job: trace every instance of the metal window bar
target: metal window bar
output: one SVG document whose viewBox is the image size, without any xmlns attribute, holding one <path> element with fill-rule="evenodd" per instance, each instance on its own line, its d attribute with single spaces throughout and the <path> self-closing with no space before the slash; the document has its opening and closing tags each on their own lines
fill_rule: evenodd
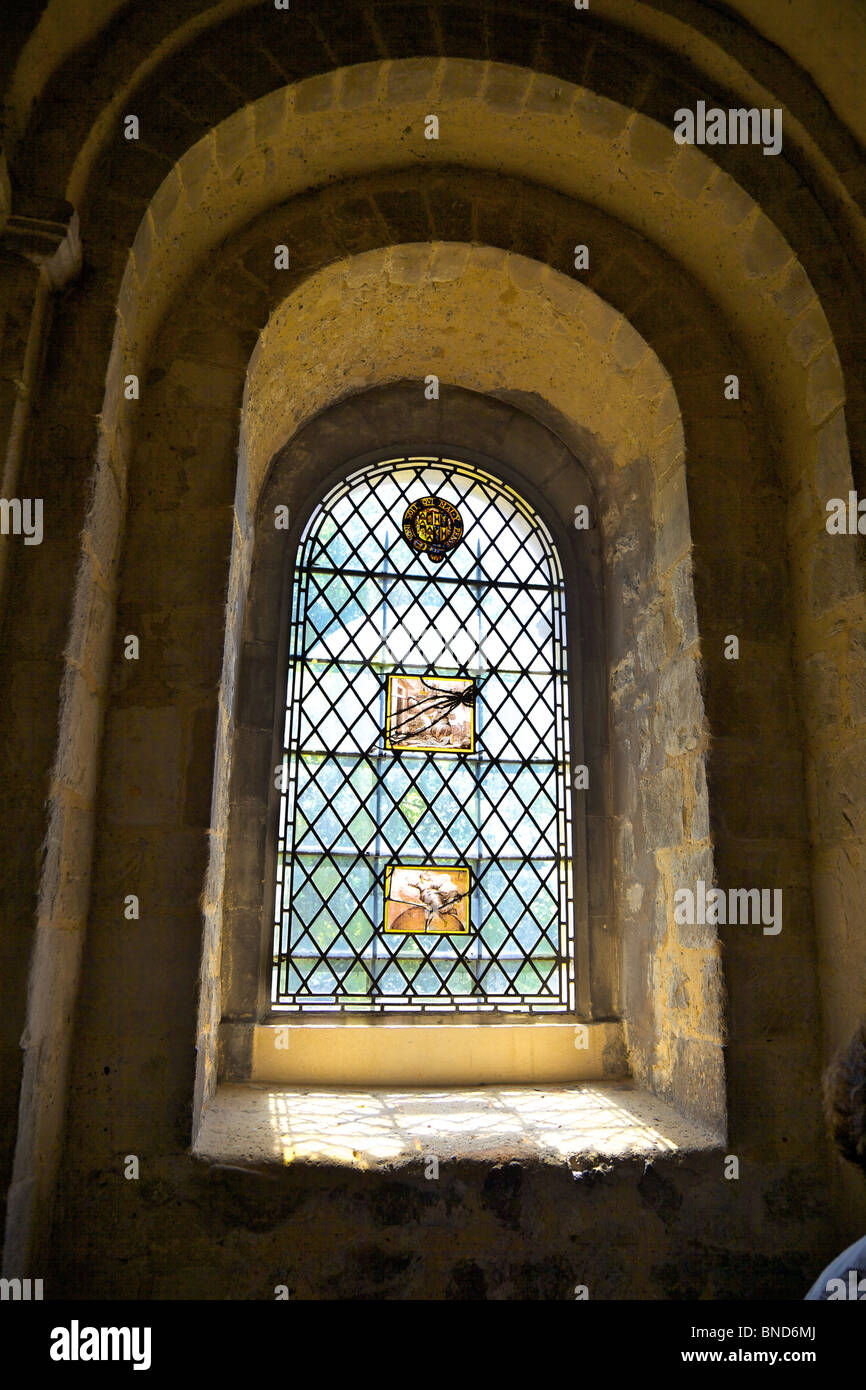
<svg viewBox="0 0 866 1390">
<path fill-rule="evenodd" d="M 272 1003 L 282 1009 L 395 1011 L 488 1009 L 548 1012 L 574 1009 L 574 966 L 567 679 L 562 570 L 546 528 L 512 489 L 460 460 L 396 459 L 360 470 L 331 494 L 311 519 L 301 543 L 293 588 L 285 749 L 288 777 L 280 810 Z M 384 747 L 385 672 L 374 658 L 387 649 L 389 600 L 398 619 L 401 583 L 405 612 L 415 609 L 427 619 L 415 642 L 430 632 L 459 634 L 462 619 L 454 601 L 470 594 L 469 616 L 484 631 L 483 603 L 498 604 L 515 634 L 487 678 L 499 682 L 499 701 L 476 699 L 476 746 L 473 754 L 402 754 Z M 472 913 L 470 937 L 386 937 L 382 929 L 385 869 L 391 864 L 434 865 L 438 862 L 470 867 Z M 462 510 L 467 533 L 461 548 L 436 567 L 398 540 L 391 546 L 383 523 L 417 497 L 441 491 Z M 357 732 L 359 701 L 349 711 L 348 696 L 364 682 L 368 698 L 375 674 L 378 730 L 372 759 Z M 362 811 L 354 779 L 362 768 L 375 791 L 372 844 L 353 828 Z M 407 653 L 399 668 L 406 674 L 472 677 L 466 662 L 427 663 Z M 376 593 L 380 627 L 373 650 L 363 651 L 364 608 Z M 554 906 L 555 930 L 526 930 L 543 913 L 544 894 Z M 411 793 L 421 805 L 418 834 L 401 813 Z M 513 695 L 526 679 L 538 698 L 528 712 Z M 461 800 L 452 791 L 461 762 L 472 772 Z M 372 987 L 362 992 L 345 984 L 358 966 Z M 544 719 L 539 739 L 525 747 L 541 702 Z M 509 606 L 528 597 L 533 603 L 528 615 L 508 614 Z M 315 705 L 325 712 L 320 731 L 304 712 Z M 500 745 L 498 754 L 483 746 L 483 727 Z M 462 852 L 455 829 L 461 817 L 467 822 Z M 341 639 L 335 654 L 324 640 L 330 632 Z M 342 713 L 332 677 L 342 678 Z M 510 834 L 500 829 L 516 813 L 518 822 Z M 526 853 L 534 835 L 544 852 Z M 546 798 L 552 813 L 535 812 Z"/>
</svg>

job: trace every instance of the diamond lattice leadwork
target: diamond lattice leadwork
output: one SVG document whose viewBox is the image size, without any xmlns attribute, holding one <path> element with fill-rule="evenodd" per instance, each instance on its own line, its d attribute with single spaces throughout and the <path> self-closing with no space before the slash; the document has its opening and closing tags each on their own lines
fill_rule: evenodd
<svg viewBox="0 0 866 1390">
<path fill-rule="evenodd" d="M 292 594 L 284 763 L 277 861 L 272 998 L 274 1008 L 377 1011 L 436 1010 L 562 1011 L 574 1009 L 573 924 L 569 734 L 563 578 L 556 550 L 544 524 L 514 491 L 472 465 L 447 459 L 405 458 L 369 465 L 335 489 L 312 517 L 301 540 Z M 389 677 L 425 679 L 430 692 L 452 692 L 451 706 L 472 702 L 472 737 L 463 748 L 400 748 L 389 706 Z M 394 868 L 417 866 L 427 889 L 439 865 L 453 868 L 454 882 L 469 883 L 465 934 L 448 929 L 455 919 L 422 908 L 402 920 L 440 924 L 441 930 L 400 935 L 384 929 L 388 882 L 415 882 Z M 414 498 L 442 496 L 458 508 L 465 532 L 459 544 L 436 563 L 412 550 L 401 535 L 401 520 Z"/>
</svg>

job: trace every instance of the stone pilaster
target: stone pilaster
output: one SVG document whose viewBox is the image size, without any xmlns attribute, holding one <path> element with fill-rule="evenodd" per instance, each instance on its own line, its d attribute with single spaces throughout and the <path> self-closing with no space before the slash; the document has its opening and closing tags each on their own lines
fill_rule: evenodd
<svg viewBox="0 0 866 1390">
<path fill-rule="evenodd" d="M 67 205 L 49 210 L 54 216 L 25 216 L 14 213 L 9 206 L 9 184 L 4 163 L 0 165 L 0 449 L 3 455 L 0 470 L 0 496 L 10 499 L 18 496 L 18 485 L 26 455 L 29 418 L 40 375 L 51 314 L 53 296 L 78 274 L 82 263 L 77 214 Z M 10 534 L 0 536 L 0 615 L 4 610 L 10 548 L 21 540 Z"/>
</svg>

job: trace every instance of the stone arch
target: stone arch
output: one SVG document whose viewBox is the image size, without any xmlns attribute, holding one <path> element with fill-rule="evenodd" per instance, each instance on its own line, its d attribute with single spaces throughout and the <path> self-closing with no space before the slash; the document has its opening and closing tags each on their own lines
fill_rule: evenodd
<svg viewBox="0 0 866 1390">
<path fill-rule="evenodd" d="M 477 358 L 468 362 L 460 349 L 435 361 L 444 381 L 487 395 L 501 378 L 505 363 L 524 400 L 546 408 L 562 435 L 592 440 L 589 495 L 576 475 L 574 461 L 543 477 L 543 491 L 563 527 L 571 525 L 575 504 L 590 496 L 600 532 L 600 559 L 611 587 L 615 554 L 631 553 L 634 585 L 659 586 L 642 610 L 633 637 L 648 653 L 653 641 L 644 624 L 657 625 L 662 609 L 681 635 L 663 662 L 675 701 L 670 730 L 657 722 L 648 743 L 667 742 L 681 763 L 645 789 L 646 806 L 636 813 L 648 856 L 653 859 L 651 897 L 656 895 L 655 852 L 687 854 L 693 828 L 681 825 L 678 839 L 657 807 L 665 784 L 679 783 L 679 796 L 688 800 L 697 840 L 690 853 L 709 852 L 702 702 L 699 694 L 681 427 L 669 378 L 624 320 L 582 287 L 506 252 L 446 245 L 394 247 L 329 267 L 282 302 L 261 335 L 246 381 L 236 504 L 237 525 L 229 593 L 231 611 L 242 614 L 256 539 L 253 521 L 264 469 L 303 423 L 325 406 L 335 378 L 350 392 L 369 388 L 377 380 L 425 379 L 425 347 L 467 302 L 474 306 L 468 323 L 490 323 L 502 295 L 509 295 L 514 313 Z M 214 803 L 223 813 L 211 843 L 216 852 L 208 894 L 209 938 L 218 940 L 235 696 L 236 683 L 244 680 L 234 628 L 229 636 L 224 662 Z M 660 1051 L 661 1014 L 648 1001 L 647 967 L 636 934 L 624 949 L 632 970 L 632 991 L 646 1008 L 632 1014 L 638 1072 L 645 1080 L 655 1064 L 658 1085 L 677 1095 L 676 1063 L 662 1081 L 663 1064 L 648 1060 Z M 705 1037 L 719 1036 L 717 974 L 707 965 L 715 946 L 707 935 L 700 941 L 668 943 L 664 975 L 682 952 L 696 980 L 704 971 L 709 985 L 694 988 L 696 1017 L 702 1018 Z M 590 1018 L 611 1010 L 621 990 L 612 977 L 611 903 L 604 893 L 596 903 L 589 944 L 594 959 L 601 962 L 594 1009 L 587 993 L 582 1007 Z M 704 1118 L 717 1125 L 725 1123 L 721 1057 L 710 1045 L 704 1061 Z M 335 332 L 334 316 L 349 312 L 351 323 L 366 323 L 378 347 L 373 379 L 352 379 L 351 358 L 365 355 L 364 335 L 349 327 Z M 605 794 L 588 814 L 594 853 L 603 864 L 610 823 Z M 520 354 L 521 339 L 552 346 L 540 377 Z M 248 895 L 240 908 L 232 939 L 257 942 Z M 259 743 L 257 767 L 272 728 L 272 713 L 241 735 Z M 642 489 L 640 543 L 633 531 L 635 513 L 620 509 L 623 497 Z M 628 719 L 622 715 L 613 724 L 618 755 L 627 762 Z M 295 513 L 310 484 L 301 476 L 282 497 Z M 302 416 L 284 398 L 285 378 L 298 382 Z M 246 637 L 247 663 L 263 659 L 263 647 Z M 420 449 L 427 446 L 410 413 L 404 425 Z M 206 1017 L 214 1019 L 213 977 L 208 981 Z M 505 456 L 520 475 L 512 432 Z M 248 963 L 242 972 L 247 1012 L 250 1005 Z M 678 495 L 681 509 L 664 512 L 663 501 Z M 633 671 L 619 673 L 624 686 L 642 678 Z M 603 755 L 608 740 L 598 731 L 593 746 Z M 213 1081 L 213 1046 L 202 1048 Z M 369 447 L 397 441 L 365 435 Z M 598 668 L 592 676 L 594 702 L 599 702 Z M 453 447 L 470 442 L 453 434 L 446 436 Z M 210 944 L 205 956 L 213 964 L 219 949 Z M 620 882 L 617 895 L 624 901 L 629 887 Z M 598 782 L 608 776 L 601 757 Z M 265 846 L 259 842 L 259 875 Z M 245 952 L 235 944 L 233 961 Z M 255 633 L 261 620 L 249 617 Z"/>
<path fill-rule="evenodd" d="M 742 265 L 756 273 L 750 277 L 760 287 L 750 316 L 763 321 L 764 310 L 772 303 L 778 335 L 772 342 L 763 330 L 752 344 L 754 358 L 787 364 L 778 381 L 767 386 L 772 399 L 776 385 L 792 392 L 784 407 L 780 403 L 777 418 L 784 417 L 790 431 L 800 422 L 796 444 L 809 452 L 813 468 L 819 449 L 836 449 L 834 465 L 844 472 L 847 463 L 844 449 L 817 439 L 811 415 L 822 423 L 837 409 L 843 395 L 836 357 L 816 300 L 809 297 L 800 268 L 763 215 L 749 210 L 748 200 L 726 176 L 714 175 L 708 161 L 691 149 L 674 154 L 675 164 L 669 165 L 663 146 L 670 148 L 670 135 L 639 123 L 634 117 L 629 127 L 629 150 L 649 169 L 645 201 L 651 204 L 652 178 L 661 171 L 667 173 L 684 209 L 696 201 L 702 203 L 702 216 L 710 222 L 721 212 L 729 227 L 740 229 L 739 238 L 732 237 L 731 263 L 723 296 L 731 302 L 740 287 Z M 578 107 L 592 128 L 592 120 L 609 121 L 611 130 L 621 132 L 628 118 L 594 99 Z M 807 519 L 807 530 L 813 542 L 819 529 L 813 486 L 807 483 L 803 486 L 792 515 Z M 257 159 L 253 152 L 236 160 L 237 147 L 220 172 L 212 165 L 217 180 L 232 171 L 243 175 Z M 421 90 L 428 90 L 439 69 L 424 63 L 408 66 Z M 276 114 L 277 128 L 284 110 L 284 97 L 276 93 L 265 101 Z M 733 320 L 741 338 L 747 331 L 750 315 L 737 312 Z M 197 207 L 204 194 L 191 178 L 184 182 Z M 242 139 L 244 123 L 250 136 L 250 118 L 244 116 L 234 124 L 238 139 Z M 516 100 L 532 101 L 515 75 Z M 339 75 L 325 85 L 328 90 L 342 91 Z M 166 187 L 165 195 L 170 205 L 179 189 Z M 793 465 L 794 474 L 799 476 L 803 458 Z M 794 330 L 790 329 L 786 314 L 793 314 Z M 804 576 L 797 570 L 794 579 L 801 585 Z M 690 233 L 695 232 L 693 219 L 686 221 Z M 785 454 L 788 440 L 784 440 L 781 454 Z M 259 176 L 265 168 L 259 159 Z M 454 71 L 466 71 L 466 64 Z M 359 70 L 352 70 L 353 82 Z M 824 544 L 818 533 L 817 545 Z M 152 239 L 148 228 L 146 242 Z M 833 439 L 838 437 L 834 424 Z"/>
<path fill-rule="evenodd" d="M 578 884 L 577 924 L 578 994 L 582 1017 L 610 1018 L 617 993 L 613 921 L 608 780 L 604 773 L 609 751 L 604 648 L 603 593 L 598 528 L 581 533 L 582 544 L 575 547 L 547 485 L 556 477 L 597 517 L 598 507 L 591 481 L 558 437 L 521 410 L 492 396 L 440 383 L 438 399 L 419 413 L 417 381 L 396 381 L 343 396 L 306 420 L 273 456 L 242 542 L 234 546 L 229 589 L 238 591 L 238 622 L 226 641 L 220 697 L 219 735 L 227 754 L 214 762 L 214 809 L 207 891 L 196 1113 L 207 1102 L 217 1078 L 216 1029 L 219 1023 L 223 1079 L 249 1080 L 252 1029 L 261 1012 L 261 899 L 249 885 L 267 883 L 271 784 L 267 775 L 275 724 L 274 699 L 279 697 L 279 651 L 285 625 L 285 597 L 296 541 L 310 513 L 360 455 L 390 454 L 397 448 L 467 453 L 523 494 L 551 531 L 568 580 L 574 759 L 595 769 L 587 795 L 574 807 Z M 291 495 L 294 524 L 288 533 L 273 528 L 274 507 Z M 590 845 L 593 854 L 592 893 L 588 892 Z M 622 1065 L 621 1047 L 610 1067 Z M 264 358 L 272 361 L 274 337 Z"/>
<path fill-rule="evenodd" d="M 65 184 L 59 152 L 46 137 L 56 103 L 61 102 L 67 119 L 76 118 L 74 154 L 88 150 L 90 164 L 111 129 L 113 100 L 152 103 L 156 90 L 185 112 L 156 122 L 166 160 L 171 164 L 197 125 L 207 129 L 225 116 L 229 91 L 252 101 L 280 83 L 327 71 L 336 62 L 435 55 L 507 61 L 571 81 L 584 80 L 605 96 L 627 96 L 633 106 L 667 122 L 673 107 L 710 92 L 734 91 L 742 104 L 775 105 L 780 99 L 797 118 L 798 137 L 813 141 L 809 157 L 814 170 L 823 156 L 846 170 L 844 129 L 808 77 L 809 69 L 825 87 L 830 72 L 843 121 L 862 136 L 857 85 L 848 55 L 856 51 L 857 16 L 839 4 L 832 28 L 816 30 L 785 14 L 784 44 L 778 44 L 778 18 L 762 14 L 763 36 L 750 20 L 748 2 L 723 17 L 698 0 L 691 8 L 688 25 L 661 5 L 623 13 L 613 0 L 603 0 L 579 17 L 561 5 L 503 6 L 482 27 L 448 4 L 380 15 L 375 3 L 360 13 L 350 4 L 330 18 L 329 37 L 297 7 L 289 24 L 276 25 L 269 0 L 234 0 L 221 4 L 190 4 L 182 17 L 170 0 L 155 0 L 146 17 L 127 13 L 113 0 L 106 0 L 83 16 L 58 16 L 63 4 L 49 3 L 38 27 L 16 64 L 8 100 L 9 144 L 14 151 L 23 140 L 55 190 Z M 187 102 L 191 64 L 194 75 L 220 79 L 204 104 Z M 64 63 L 83 44 L 90 62 Z M 847 26 L 851 46 L 832 44 Z M 684 30 L 690 37 L 689 62 L 682 60 Z M 843 92 L 839 69 L 847 69 Z M 664 91 L 658 80 L 664 66 Z"/>
<path fill-rule="evenodd" d="M 844 479 L 846 465 L 844 429 L 840 427 L 842 389 L 825 325 L 791 256 L 779 260 L 784 253 L 760 214 L 756 217 L 753 209 L 746 210 L 738 192 L 724 177 L 715 176 L 702 195 L 702 227 L 722 208 L 742 233 L 740 240 L 741 259 L 731 259 L 732 280 L 738 280 L 741 263 L 754 266 L 763 263 L 767 271 L 767 294 L 755 300 L 765 309 L 773 295 L 793 313 L 793 331 L 783 322 L 787 309 L 779 307 L 774 338 L 757 336 L 752 341 L 753 361 L 763 356 L 786 364 L 778 379 L 769 383 L 768 396 L 778 386 L 780 398 L 797 402 L 795 419 L 806 423 L 802 438 L 809 438 L 810 448 L 795 464 L 792 476 L 806 476 L 809 468 L 823 455 Z M 119 523 L 125 496 L 126 476 L 124 462 L 133 432 L 131 423 L 122 421 L 112 435 L 112 392 L 123 357 L 119 354 L 114 361 L 104 415 L 105 431 L 102 459 L 104 466 L 97 479 L 96 508 L 113 509 Z M 627 152 L 637 161 L 666 164 L 655 144 L 659 132 L 633 122 L 629 127 L 628 141 L 619 147 L 621 154 Z M 89 533 L 97 563 L 104 563 L 103 575 L 110 576 L 117 552 L 119 529 L 104 528 L 92 518 Z M 135 277 L 140 270 L 146 278 L 147 242 L 153 228 L 150 222 L 142 231 L 136 258 L 137 271 L 130 271 L 125 287 L 122 309 L 128 308 L 139 293 L 149 294 L 150 280 L 137 285 Z M 821 493 L 809 482 L 802 491 L 794 514 L 796 527 L 801 526 L 814 539 L 818 528 L 815 523 L 814 500 Z M 65 906 L 73 909 L 68 920 L 73 920 L 80 907 L 79 898 L 61 904 L 51 896 L 53 889 L 49 875 L 44 902 L 43 922 L 62 920 Z M 96 600 L 91 590 L 78 605 L 76 642 L 93 628 Z M 82 739 L 88 727 L 93 728 L 93 704 L 80 688 L 71 689 L 71 718 L 76 719 L 86 711 L 91 725 L 82 718 Z M 752 326 L 750 314 L 738 312 L 734 290 L 721 297 L 731 311 L 731 319 L 740 338 L 747 338 Z M 677 166 L 670 172 L 688 185 L 687 162 L 697 183 L 703 167 L 693 160 L 680 162 L 677 155 Z M 236 174 L 239 170 L 226 159 L 222 143 L 220 158 L 225 160 L 220 176 Z M 73 781 L 73 774 L 61 767 L 58 781 Z M 589 106 L 604 120 L 607 113 L 603 104 Z M 814 425 L 826 423 L 828 428 L 816 438 Z M 778 404 L 775 419 L 786 417 L 786 407 Z M 52 826 L 53 844 L 57 845 L 58 824 Z M 162 193 L 169 203 L 176 187 Z M 340 77 L 336 86 L 342 93 L 345 79 Z M 595 148 L 609 152 L 610 147 L 602 142 Z M 787 339 L 795 329 L 796 336 L 791 344 Z M 161 312 L 158 300 L 153 298 L 154 308 Z M 589 190 L 599 192 L 597 181 Z M 234 134 L 247 126 L 243 121 Z M 615 210 L 625 216 L 624 206 Z M 788 453 L 784 441 L 782 453 Z M 229 229 L 224 222 L 222 232 Z M 76 700 L 83 702 L 74 708 Z"/>
<path fill-rule="evenodd" d="M 145 457 L 153 461 L 149 468 L 156 462 L 156 454 L 164 452 L 166 444 L 172 445 L 175 437 L 171 434 L 170 417 L 163 415 L 160 398 L 181 386 L 191 393 L 186 409 L 192 418 L 198 414 L 198 403 L 205 398 L 198 393 L 205 388 L 205 380 L 216 375 L 219 381 L 227 384 L 220 387 L 223 399 L 230 410 L 231 399 L 237 399 L 233 392 L 226 401 L 226 387 L 229 379 L 227 369 L 223 368 L 223 374 L 215 373 L 214 367 L 200 364 L 197 375 L 190 375 L 190 363 L 181 357 L 176 369 L 172 369 L 161 381 L 155 384 L 150 393 L 148 411 L 157 411 L 156 420 L 160 422 L 156 428 L 142 429 L 145 446 Z M 595 329 L 603 341 L 611 343 L 611 362 L 616 361 L 615 353 L 623 351 L 619 336 L 622 331 L 622 323 L 616 316 L 602 313 L 600 321 L 597 315 L 592 321 Z M 394 279 L 407 279 L 411 282 L 418 282 L 418 274 L 412 271 L 411 262 L 414 257 L 423 265 L 429 260 L 432 268 L 433 258 L 439 253 L 435 251 L 430 255 L 422 248 L 411 248 L 407 254 L 396 257 L 398 268 Z M 147 532 L 138 532 L 133 535 L 132 542 L 136 554 L 140 556 L 139 564 L 151 564 L 153 556 L 153 535 L 148 539 Z M 500 252 L 493 260 L 498 262 L 501 273 L 507 274 L 509 288 L 514 282 L 514 277 L 521 280 L 521 269 L 526 274 L 532 267 L 522 268 L 517 257 L 507 261 Z M 571 282 L 561 287 L 567 309 L 573 314 L 575 301 L 587 293 Z M 663 412 L 660 420 L 661 432 L 659 437 L 661 442 L 674 437 L 671 432 L 675 425 L 675 418 L 667 419 Z M 628 354 L 619 368 L 624 378 L 638 370 L 640 358 L 631 359 Z M 197 312 L 195 304 L 183 303 L 186 322 L 191 326 L 197 324 Z M 523 290 L 524 297 L 538 296 L 539 280 L 535 272 L 529 290 Z M 491 260 L 492 253 L 480 251 L 475 254 L 478 265 L 483 269 Z M 645 996 L 646 992 L 643 973 L 639 973 L 634 988 L 635 994 Z M 685 500 L 684 492 L 680 488 L 678 516 L 682 524 Z M 558 285 L 558 276 L 547 276 L 547 289 L 551 290 Z M 647 403 L 647 421 L 652 420 L 655 401 L 650 399 Z M 327 308 L 328 299 L 315 294 L 311 302 L 315 305 L 324 303 Z M 340 365 L 335 362 L 331 375 L 341 380 Z M 173 349 L 165 346 L 165 360 L 171 360 Z M 239 521 L 243 521 L 246 509 L 241 505 L 238 511 Z M 230 591 L 234 613 L 240 610 L 234 606 L 237 595 Z M 627 647 L 630 636 L 624 632 L 620 639 Z M 329 336 L 339 342 L 343 336 L 332 332 Z M 382 254 L 372 256 L 371 260 L 383 262 Z M 146 443 L 148 435 L 155 439 L 154 447 Z M 585 447 L 592 436 L 588 432 L 583 441 Z M 659 1066 L 660 1078 L 666 1064 L 662 1062 Z M 149 490 L 151 484 L 143 480 L 142 485 Z M 447 282 L 439 282 L 431 275 L 433 285 Z M 135 591 L 140 592 L 140 583 L 133 586 Z M 620 557 L 620 562 L 629 562 L 627 557 Z M 164 544 L 171 544 L 166 533 Z M 439 272 L 443 268 L 440 255 Z M 687 512 L 684 519 L 688 530 Z M 669 400 L 665 410 L 671 409 Z M 641 348 L 641 355 L 646 356 L 645 351 Z M 626 333 L 624 339 L 631 342 Z M 214 399 L 212 394 L 210 400 L 213 405 Z M 459 256 L 456 265 L 461 264 Z M 159 355 L 163 357 L 162 347 Z M 662 404 L 661 397 L 657 403 Z M 224 298 L 220 296 L 224 305 Z"/>
</svg>

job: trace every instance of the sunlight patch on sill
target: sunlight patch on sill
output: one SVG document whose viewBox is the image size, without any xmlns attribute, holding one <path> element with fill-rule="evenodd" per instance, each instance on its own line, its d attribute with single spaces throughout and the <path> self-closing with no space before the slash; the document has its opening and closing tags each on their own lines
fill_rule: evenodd
<svg viewBox="0 0 866 1390">
<path fill-rule="evenodd" d="M 499 1162 L 513 1159 L 561 1164 L 588 1155 L 601 1159 L 648 1158 L 720 1147 L 720 1137 L 681 1117 L 671 1106 L 625 1082 L 533 1087 L 300 1089 L 254 1084 L 220 1086 L 206 1111 L 194 1152 L 199 1158 L 242 1165 L 305 1163 L 380 1169 L 435 1157 L 440 1161 L 467 1160 Z"/>
</svg>

